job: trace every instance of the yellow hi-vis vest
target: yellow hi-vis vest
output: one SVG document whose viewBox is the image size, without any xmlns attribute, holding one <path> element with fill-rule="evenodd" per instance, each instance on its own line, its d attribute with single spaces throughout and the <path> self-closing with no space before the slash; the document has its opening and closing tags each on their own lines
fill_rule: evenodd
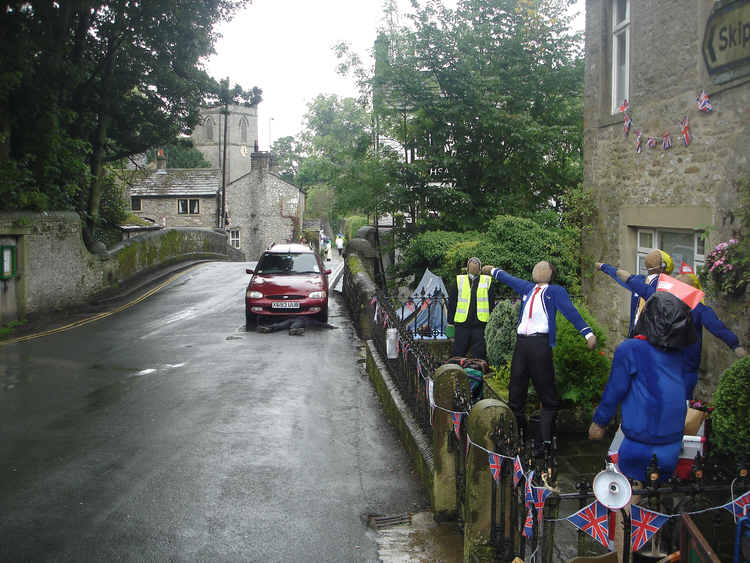
<svg viewBox="0 0 750 563">
<path fill-rule="evenodd" d="M 453 319 L 454 323 L 462 323 L 467 320 L 471 295 L 471 284 L 468 275 L 457 275 L 457 301 L 455 314 Z M 476 311 L 478 320 L 486 323 L 489 319 L 489 288 L 493 277 L 486 275 L 480 275 L 477 291 L 477 309 Z"/>
</svg>

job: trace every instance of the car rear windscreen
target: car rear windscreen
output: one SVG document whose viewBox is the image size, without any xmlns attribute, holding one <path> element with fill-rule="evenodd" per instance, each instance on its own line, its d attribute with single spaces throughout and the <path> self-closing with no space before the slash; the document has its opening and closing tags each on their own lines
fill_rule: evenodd
<svg viewBox="0 0 750 563">
<path fill-rule="evenodd" d="M 317 262 L 313 253 L 298 253 L 280 254 L 268 253 L 263 255 L 255 271 L 260 274 L 290 274 L 321 273 Z"/>
</svg>

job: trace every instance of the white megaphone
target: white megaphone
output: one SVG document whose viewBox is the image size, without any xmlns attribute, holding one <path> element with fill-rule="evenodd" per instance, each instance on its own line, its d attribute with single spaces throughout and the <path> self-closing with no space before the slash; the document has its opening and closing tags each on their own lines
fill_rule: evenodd
<svg viewBox="0 0 750 563">
<path fill-rule="evenodd" d="M 618 510 L 626 506 L 630 500 L 632 495 L 632 489 L 628 480 L 623 474 L 618 471 L 613 463 L 607 463 L 605 469 L 597 474 L 593 481 L 593 491 L 596 498 L 600 503 L 609 509 L 614 510 Z"/>
</svg>

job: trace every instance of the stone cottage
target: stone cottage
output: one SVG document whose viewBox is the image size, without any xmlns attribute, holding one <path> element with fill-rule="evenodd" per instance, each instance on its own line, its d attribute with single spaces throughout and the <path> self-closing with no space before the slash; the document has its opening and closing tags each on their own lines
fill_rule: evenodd
<svg viewBox="0 0 750 563">
<path fill-rule="evenodd" d="M 592 192 L 597 212 L 591 234 L 585 239 L 585 253 L 590 260 L 615 264 L 630 271 L 644 273 L 644 257 L 653 247 L 669 251 L 678 265 L 682 262 L 700 269 L 716 244 L 738 234 L 737 210 L 740 186 L 750 175 L 750 40 L 743 45 L 734 40 L 737 22 L 744 22 L 750 31 L 750 2 L 699 0 L 687 4 L 679 0 L 586 0 L 584 151 L 584 186 Z M 627 334 L 629 295 L 606 276 L 595 272 L 585 280 L 585 289 L 594 314 L 609 330 L 610 341 L 614 346 Z M 706 398 L 714 391 L 719 375 L 735 358 L 727 347 L 704 330 L 703 364 L 697 395 Z M 707 301 L 747 347 L 750 330 L 748 299 L 732 300 L 709 296 Z M 700 111 L 698 99 L 704 90 L 712 104 L 712 111 Z"/>
<path fill-rule="evenodd" d="M 141 170 L 133 173 L 129 182 L 128 194 L 133 213 L 167 227 L 189 226 L 221 229 L 225 231 L 230 244 L 243 252 L 248 260 L 253 260 L 272 242 L 285 242 L 298 238 L 304 207 L 304 193 L 274 172 L 270 153 L 258 151 L 257 106 L 231 105 L 226 120 L 222 108 L 207 108 L 202 111 L 202 120 L 192 134 L 193 144 L 213 166 L 207 169 L 165 169 L 163 155 L 157 157 L 157 170 Z M 218 212 L 224 192 L 227 196 L 223 214 Z"/>
</svg>

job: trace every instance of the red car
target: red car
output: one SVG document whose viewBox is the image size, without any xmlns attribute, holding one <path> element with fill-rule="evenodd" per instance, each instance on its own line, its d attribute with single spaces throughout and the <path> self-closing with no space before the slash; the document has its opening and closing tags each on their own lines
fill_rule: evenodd
<svg viewBox="0 0 750 563">
<path fill-rule="evenodd" d="M 308 246 L 301 244 L 276 244 L 263 253 L 254 269 L 247 269 L 247 274 L 253 274 L 246 290 L 245 305 L 247 327 L 255 326 L 260 318 L 264 317 L 310 315 L 316 315 L 320 321 L 327 322 L 328 314 L 328 276 L 332 270 L 325 269 L 318 255 Z"/>
</svg>

